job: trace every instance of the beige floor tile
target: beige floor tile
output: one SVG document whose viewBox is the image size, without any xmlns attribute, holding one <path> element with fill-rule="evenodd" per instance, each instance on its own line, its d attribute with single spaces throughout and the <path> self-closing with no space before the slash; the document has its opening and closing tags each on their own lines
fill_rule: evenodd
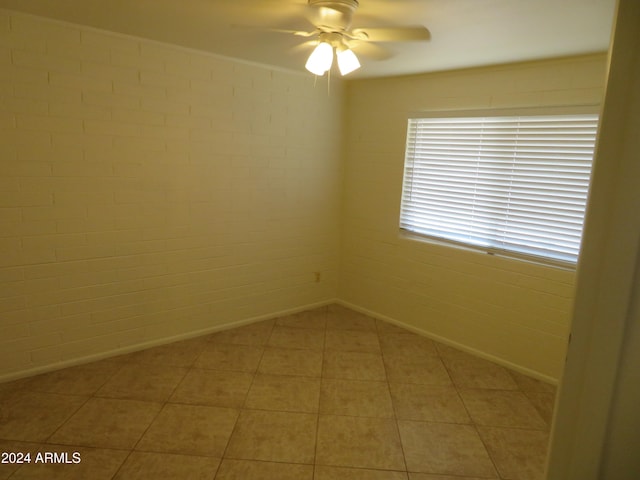
<svg viewBox="0 0 640 480">
<path fill-rule="evenodd" d="M 255 345 L 253 346 L 265 345 L 271 333 L 275 320 L 269 320 L 260 322 L 219 332 L 209 336 L 210 341 L 218 343 L 224 343 L 244 345 Z"/>
<path fill-rule="evenodd" d="M 520 389 L 525 392 L 542 392 L 550 394 L 555 395 L 556 391 L 556 386 L 552 384 L 533 378 L 512 370 L 509 370 L 509 372 L 513 378 Z"/>
<path fill-rule="evenodd" d="M 311 413 L 317 413 L 319 407 L 320 385 L 320 379 L 295 376 L 267 375 L 257 374 L 246 398 L 245 408 L 251 409 Z"/>
<path fill-rule="evenodd" d="M 441 385 L 439 386 L 451 385 L 451 380 L 447 371 L 439 357 L 408 357 L 404 355 L 399 356 L 395 355 L 384 355 L 383 357 L 389 382 L 398 383 L 405 383 L 431 385 Z"/>
<path fill-rule="evenodd" d="M 191 455 L 211 456 L 221 458 L 238 416 L 238 410 L 218 407 L 188 405 L 166 404 L 160 413 L 148 429 L 136 447 L 138 451 L 161 452 Z"/>
<path fill-rule="evenodd" d="M 458 389 L 463 401 L 474 423 L 482 425 L 544 429 L 546 424 L 533 405 L 522 392 L 518 391 L 484 390 L 474 389 Z"/>
<path fill-rule="evenodd" d="M 549 438 L 548 434 L 542 431 L 486 427 L 478 427 L 479 432 L 502 478 L 512 480 L 542 480 L 544 476 L 544 469 Z"/>
<path fill-rule="evenodd" d="M 125 365 L 108 381 L 97 391 L 96 396 L 103 397 L 164 402 L 168 399 L 176 387 L 186 374 L 188 370 L 184 368 L 158 365 L 150 365 L 133 363 Z"/>
<path fill-rule="evenodd" d="M 448 423 L 470 423 L 471 421 L 455 387 L 450 385 L 442 386 L 390 383 L 389 385 L 397 419 L 423 421 L 432 421 Z"/>
<path fill-rule="evenodd" d="M 407 332 L 402 334 L 393 333 L 383 334 L 380 335 L 380 342 L 383 355 L 391 355 L 400 356 L 404 355 L 413 357 L 428 356 L 437 356 L 436 343 L 430 339 L 414 334 Z"/>
<path fill-rule="evenodd" d="M 366 331 L 340 330 L 326 330 L 325 347 L 328 350 L 359 352 L 380 353 L 380 346 L 377 333 Z"/>
<path fill-rule="evenodd" d="M 409 473 L 409 480 L 486 480 L 486 478 L 476 477 L 472 477 L 464 476 L 466 477 L 443 475 L 432 474 L 416 473 Z"/>
<path fill-rule="evenodd" d="M 321 414 L 393 418 L 394 412 L 387 382 L 377 382 L 350 380 L 325 379 L 322 382 L 322 387 L 320 399 L 320 412 Z"/>
<path fill-rule="evenodd" d="M 322 361 L 323 355 L 321 351 L 317 351 L 294 349 L 267 347 L 264 353 L 257 372 L 264 374 L 285 375 L 294 375 L 312 377 L 320 377 L 322 370 Z"/>
<path fill-rule="evenodd" d="M 133 451 L 127 459 L 114 480 L 150 480 L 169 479 L 210 480 L 214 478 L 220 462 L 218 458 L 159 453 L 137 452 Z"/>
<path fill-rule="evenodd" d="M 320 308 L 281 317 L 276 319 L 276 325 L 297 328 L 322 329 L 326 328 L 327 307 L 321 307 Z"/>
<path fill-rule="evenodd" d="M 413 472 L 434 473 L 451 475 L 472 476 L 495 478 L 496 472 L 487 452 L 475 428 L 470 425 L 462 425 L 426 422 L 398 421 L 402 443 L 408 470 Z"/>
<path fill-rule="evenodd" d="M 320 415 L 318 427 L 318 441 L 316 457 L 316 463 L 322 465 L 403 471 L 406 469 L 396 425 L 394 421 L 390 419 Z"/>
<path fill-rule="evenodd" d="M 119 450 L 40 444 L 30 448 L 32 463 L 21 466 L 11 479 L 22 480 L 111 480 L 125 460 L 129 452 L 125 450 Z M 38 452 L 43 455 L 49 453 L 55 453 L 59 455 L 64 455 L 65 461 L 70 463 L 35 463 Z M 75 459 L 80 461 L 73 464 Z"/>
<path fill-rule="evenodd" d="M 2 383 L 0 383 L 0 401 L 2 401 L 3 396 L 11 394 L 25 390 L 25 386 L 31 379 L 36 377 L 29 378 L 24 378 Z"/>
<path fill-rule="evenodd" d="M 313 480 L 314 469 L 312 465 L 300 465 L 284 463 L 278 463 L 259 461 L 224 459 L 215 480 Z"/>
<path fill-rule="evenodd" d="M 499 365 L 441 344 L 437 344 L 438 351 L 453 381 L 457 387 L 468 388 L 477 388 L 507 390 L 516 390 L 518 387 L 507 369 Z"/>
<path fill-rule="evenodd" d="M 59 370 L 29 378 L 24 380 L 24 388 L 34 391 L 53 393 L 83 395 L 92 395 L 114 375 L 123 366 L 116 362 L 104 361 L 95 362 Z"/>
<path fill-rule="evenodd" d="M 87 397 L 25 391 L 18 391 L 3 396 L 0 402 L 0 438 L 7 440 L 44 441 L 52 434 L 66 421 L 87 401 Z"/>
<path fill-rule="evenodd" d="M 160 365 L 178 367 L 191 367 L 200 353 L 208 342 L 204 337 L 191 339 L 151 348 L 131 354 L 131 361 L 154 365 Z"/>
<path fill-rule="evenodd" d="M 539 392 L 525 392 L 525 394 L 534 406 L 549 428 L 552 422 L 555 404 L 555 396 L 553 393 Z"/>
<path fill-rule="evenodd" d="M 324 346 L 324 332 L 323 330 L 278 326 L 276 325 L 273 329 L 270 337 L 267 343 L 268 346 L 286 348 L 309 349 L 322 350 Z"/>
<path fill-rule="evenodd" d="M 404 334 L 413 333 L 406 329 L 397 325 L 378 319 L 376 319 L 376 325 L 378 333 L 382 336 L 388 334 Z"/>
<path fill-rule="evenodd" d="M 238 459 L 293 463 L 312 464 L 314 460 L 317 416 L 313 414 L 248 410 L 243 410 L 241 413 L 225 454 L 225 457 Z"/>
<path fill-rule="evenodd" d="M 326 378 L 331 378 L 378 381 L 385 381 L 387 378 L 382 357 L 379 353 L 343 352 L 336 351 L 326 351 L 324 355 L 324 359 L 322 375 Z"/>
<path fill-rule="evenodd" d="M 160 403 L 120 399 L 92 398 L 76 413 L 50 438 L 48 442 L 69 445 L 79 445 L 93 447 L 132 449 L 137 442 L 159 412 L 161 407 Z"/>
<path fill-rule="evenodd" d="M 264 347 L 254 346 L 220 344 L 211 342 L 201 353 L 194 364 L 195 367 L 200 368 L 235 371 L 252 372 L 256 372 L 264 351 Z"/>
<path fill-rule="evenodd" d="M 407 472 L 363 469 L 339 467 L 317 466 L 315 472 L 314 480 L 408 480 Z"/>
<path fill-rule="evenodd" d="M 253 379 L 253 374 L 244 372 L 224 371 L 200 369 L 191 369 L 172 394 L 169 401 L 173 403 L 180 403 L 242 408 L 246 396 Z"/>
<path fill-rule="evenodd" d="M 377 332 L 375 319 L 360 313 L 348 310 L 341 311 L 337 312 L 330 309 L 327 316 L 327 329 L 338 330 L 347 330 Z"/>
</svg>

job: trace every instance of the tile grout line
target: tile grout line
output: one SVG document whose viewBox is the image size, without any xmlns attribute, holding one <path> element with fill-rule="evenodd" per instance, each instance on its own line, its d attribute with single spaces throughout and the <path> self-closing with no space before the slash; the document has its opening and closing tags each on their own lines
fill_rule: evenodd
<svg viewBox="0 0 640 480">
<path fill-rule="evenodd" d="M 97 398 L 96 395 L 99 390 L 124 368 L 124 365 L 120 365 L 119 368 L 114 369 L 113 373 L 107 376 L 107 377 L 94 391 L 94 392 L 88 395 L 86 400 L 59 426 L 47 437 L 43 443 L 48 444 L 50 439 L 83 407 L 93 398 Z M 29 390 L 27 387 L 26 391 L 39 392 L 36 390 Z M 45 393 L 52 393 L 50 392 L 42 392 Z"/>
<path fill-rule="evenodd" d="M 320 424 L 320 416 L 323 385 L 325 365 L 326 342 L 326 338 L 328 315 L 328 305 L 324 313 L 323 345 L 322 354 L 322 360 L 320 374 L 320 387 L 318 397 L 318 406 L 316 416 L 316 423 L 315 442 L 314 451 L 313 472 L 312 479 L 316 478 L 318 462 L 318 451 Z"/>
<path fill-rule="evenodd" d="M 247 399 L 254 383 L 261 363 L 265 354 L 268 341 L 273 332 L 277 318 L 274 319 L 266 339 L 264 343 L 260 345 L 262 349 L 260 359 L 257 363 L 255 371 L 252 374 L 251 382 L 245 394 L 242 404 L 238 409 L 238 414 L 234 423 L 221 456 L 219 464 L 215 474 L 212 480 L 216 479 L 221 470 L 222 464 L 226 457 L 226 454 L 234 434 L 235 433 L 243 411 L 250 409 L 245 409 Z M 256 346 L 254 344 L 248 346 Z"/>
<path fill-rule="evenodd" d="M 460 388 L 454 380 L 450 370 L 444 358 L 442 358 L 440 351 L 436 349 L 438 356 L 442 362 L 449 376 L 457 396 L 466 412 L 469 419 L 472 427 L 486 452 L 489 459 L 499 479 L 502 478 L 498 469 L 497 464 L 490 452 L 478 429 L 476 422 L 470 413 L 466 403 L 462 397 L 459 390 Z"/>
<path fill-rule="evenodd" d="M 381 339 L 381 333 L 379 325 L 377 318 L 375 322 L 378 341 L 380 344 L 380 355 L 383 360 L 383 367 L 385 374 L 385 381 L 390 400 L 391 400 L 391 405 L 393 412 L 393 420 L 396 430 L 398 436 L 399 444 L 402 455 L 405 468 L 405 477 L 409 480 L 409 471 L 406 456 L 405 449 L 403 443 L 397 416 L 396 407 L 391 390 L 390 384 L 388 376 L 386 364 L 384 362 L 384 356 Z"/>
<path fill-rule="evenodd" d="M 169 402 L 169 400 L 173 394 L 184 380 L 188 374 L 192 369 L 197 359 L 202 353 L 201 351 L 193 361 L 189 367 L 185 367 L 185 371 L 183 376 L 176 384 L 172 390 L 167 397 L 167 399 L 163 402 L 161 407 L 142 434 L 140 436 L 133 447 L 130 449 L 128 454 L 123 461 L 112 477 L 112 479 L 116 479 L 119 474 L 126 463 L 131 456 L 136 450 L 136 448 L 145 435 L 149 430 Z M 140 363 L 143 365 L 145 363 Z"/>
</svg>

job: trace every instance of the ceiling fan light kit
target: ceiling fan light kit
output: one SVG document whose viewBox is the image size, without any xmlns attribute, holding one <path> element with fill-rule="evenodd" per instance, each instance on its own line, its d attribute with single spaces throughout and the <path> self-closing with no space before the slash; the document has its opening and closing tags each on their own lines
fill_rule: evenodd
<svg viewBox="0 0 640 480">
<path fill-rule="evenodd" d="M 308 0 L 308 18 L 315 27 L 313 31 L 291 31 L 275 30 L 305 37 L 318 36 L 318 42 L 305 65 L 306 69 L 317 76 L 321 76 L 331 69 L 335 50 L 339 72 L 344 76 L 360 68 L 360 61 L 351 48 L 363 42 L 429 41 L 430 37 L 429 30 L 422 26 L 386 27 L 358 28 L 351 30 L 353 16 L 359 5 L 358 0 Z M 374 50 L 378 59 L 390 58 L 383 47 L 370 45 L 368 51 Z"/>
<path fill-rule="evenodd" d="M 316 75 L 321 76 L 331 68 L 333 60 L 333 48 L 328 42 L 320 42 L 315 48 L 309 57 L 306 63 L 305 68 L 312 73 Z"/>
<path fill-rule="evenodd" d="M 354 71 L 360 67 L 360 63 L 354 52 L 348 48 L 344 42 L 343 35 L 337 32 L 324 32 L 319 34 L 319 43 L 312 52 L 307 61 L 305 66 L 307 70 L 316 75 L 321 76 L 330 69 L 333 63 L 334 49 L 335 49 L 339 71 L 343 76 Z"/>
<path fill-rule="evenodd" d="M 356 70 L 361 66 L 359 61 L 357 57 L 353 51 L 345 47 L 343 50 L 339 48 L 336 50 L 338 66 L 340 71 L 342 75 L 346 75 Z"/>
</svg>

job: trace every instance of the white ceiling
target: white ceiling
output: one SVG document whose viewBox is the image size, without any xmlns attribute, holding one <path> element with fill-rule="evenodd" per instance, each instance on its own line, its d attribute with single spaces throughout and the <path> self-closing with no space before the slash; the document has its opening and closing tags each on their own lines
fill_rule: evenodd
<svg viewBox="0 0 640 480">
<path fill-rule="evenodd" d="M 386 60 L 374 60 L 366 57 L 356 45 L 353 51 L 361 53 L 362 68 L 349 76 L 357 78 L 417 73 L 607 51 L 616 0 L 360 0 L 360 5 L 354 17 L 352 27 L 424 25 L 431 31 L 431 42 L 384 43 L 395 56 Z M 305 18 L 307 0 L 0 0 L 0 7 L 21 11 L 160 41 L 293 70 L 304 71 L 304 62 L 313 47 L 300 45 L 308 39 L 288 34 L 273 32 L 267 28 L 309 30 L 313 28 Z"/>
</svg>

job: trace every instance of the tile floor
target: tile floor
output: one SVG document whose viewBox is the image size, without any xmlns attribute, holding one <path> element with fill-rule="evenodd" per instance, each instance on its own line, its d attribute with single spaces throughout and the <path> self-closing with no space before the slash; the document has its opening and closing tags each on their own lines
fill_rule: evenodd
<svg viewBox="0 0 640 480">
<path fill-rule="evenodd" d="M 47 479 L 370 480 L 465 480 L 485 479 L 534 480 L 542 478 L 555 387 L 339 306 L 330 306 L 89 364 L 0 385 L 0 452 L 31 452 L 31 464 L 0 464 L 0 479 Z M 35 463 L 37 453 L 67 454 L 69 463 L 78 458 L 81 462 L 60 464 Z"/>
</svg>

